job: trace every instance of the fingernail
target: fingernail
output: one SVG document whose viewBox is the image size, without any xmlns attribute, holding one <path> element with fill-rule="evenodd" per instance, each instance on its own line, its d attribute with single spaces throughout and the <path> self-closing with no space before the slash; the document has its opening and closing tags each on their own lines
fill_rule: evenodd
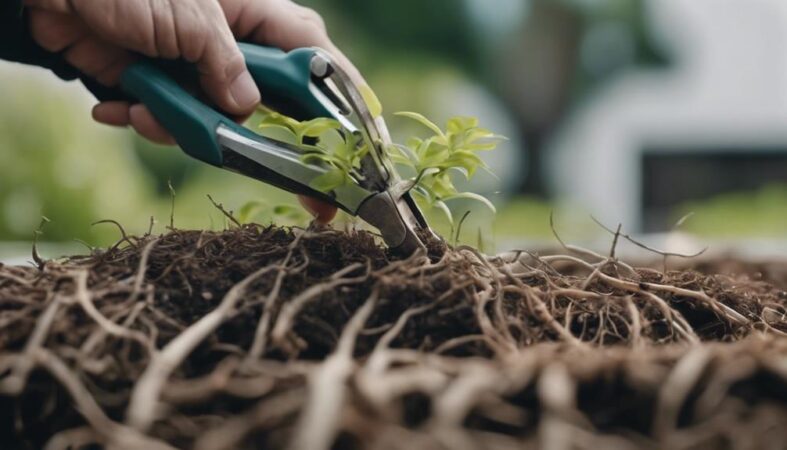
<svg viewBox="0 0 787 450">
<path fill-rule="evenodd" d="M 239 108 L 247 108 L 256 105 L 260 100 L 260 93 L 253 79 L 248 71 L 243 71 L 231 84 L 230 91 L 234 101 Z"/>
</svg>

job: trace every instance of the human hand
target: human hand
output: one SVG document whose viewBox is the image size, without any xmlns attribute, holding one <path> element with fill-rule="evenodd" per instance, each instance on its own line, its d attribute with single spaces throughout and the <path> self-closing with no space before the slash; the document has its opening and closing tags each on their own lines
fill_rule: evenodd
<svg viewBox="0 0 787 450">
<path fill-rule="evenodd" d="M 181 58 L 196 64 L 202 89 L 215 104 L 229 114 L 240 117 L 248 116 L 260 101 L 260 92 L 247 70 L 244 59 L 236 43 L 236 38 L 273 46 L 286 50 L 307 46 L 317 46 L 329 51 L 340 64 L 360 79 L 360 75 L 330 40 L 321 17 L 314 11 L 285 0 L 24 0 L 30 12 L 31 34 L 38 44 L 49 51 L 62 53 L 66 61 L 88 76 L 107 86 L 116 86 L 123 71 L 137 53 L 150 57 L 172 59 Z M 173 143 L 172 138 L 143 105 L 113 101 L 96 104 L 92 113 L 96 121 L 111 125 L 132 127 L 141 135 L 158 143 Z M 336 208 L 311 199 L 301 198 L 301 203 L 321 222 L 329 222 L 336 213 Z"/>
</svg>

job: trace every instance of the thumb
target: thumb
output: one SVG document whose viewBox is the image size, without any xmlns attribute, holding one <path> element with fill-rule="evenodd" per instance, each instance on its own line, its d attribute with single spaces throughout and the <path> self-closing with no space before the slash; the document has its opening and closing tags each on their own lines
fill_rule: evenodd
<svg viewBox="0 0 787 450">
<path fill-rule="evenodd" d="M 222 14 L 221 24 L 212 28 L 214 33 L 207 33 L 200 43 L 198 39 L 194 44 L 194 48 L 185 48 L 183 52 L 184 58 L 196 64 L 198 71 L 202 88 L 216 105 L 227 113 L 240 116 L 250 114 L 260 101 L 260 92 L 246 67 L 245 60 Z"/>
</svg>

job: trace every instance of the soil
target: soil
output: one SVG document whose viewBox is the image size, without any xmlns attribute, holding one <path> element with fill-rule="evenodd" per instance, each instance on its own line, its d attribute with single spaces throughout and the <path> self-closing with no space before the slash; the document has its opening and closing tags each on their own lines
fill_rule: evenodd
<svg viewBox="0 0 787 450">
<path fill-rule="evenodd" d="M 385 250 L 374 235 L 360 231 L 309 230 L 243 225 L 221 232 L 174 230 L 159 236 L 124 236 L 115 246 L 85 256 L 39 262 L 37 267 L 0 266 L 0 441 L 3 449 L 134 448 L 452 449 L 545 447 L 558 448 L 778 448 L 787 447 L 787 272 L 783 263 L 745 264 L 732 260 L 684 262 L 665 272 L 658 264 L 636 269 L 614 258 L 574 248 L 550 256 L 515 252 L 487 257 L 468 247 L 449 248 L 438 242 L 429 243 L 429 253 L 402 258 Z"/>
</svg>

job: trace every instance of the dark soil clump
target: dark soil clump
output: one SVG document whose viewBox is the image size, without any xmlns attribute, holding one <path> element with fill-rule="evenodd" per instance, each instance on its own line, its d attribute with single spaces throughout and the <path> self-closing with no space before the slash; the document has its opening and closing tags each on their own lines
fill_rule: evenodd
<svg viewBox="0 0 787 450">
<path fill-rule="evenodd" d="M 787 292 L 761 277 L 724 275 L 690 269 L 661 272 L 593 254 L 537 256 L 517 252 L 490 258 L 466 247 L 448 248 L 441 242 L 430 243 L 428 253 L 403 258 L 384 249 L 373 235 L 362 231 L 306 230 L 249 225 L 220 232 L 176 230 L 160 236 L 125 237 L 113 247 L 90 255 L 43 263 L 40 267 L 0 267 L 0 440 L 6 448 L 80 448 L 81 444 L 120 448 L 461 448 L 504 448 L 565 443 L 569 447 L 739 448 L 769 442 L 787 444 L 787 371 L 781 362 L 787 354 Z M 741 433 L 755 433 L 741 441 Z"/>
</svg>

